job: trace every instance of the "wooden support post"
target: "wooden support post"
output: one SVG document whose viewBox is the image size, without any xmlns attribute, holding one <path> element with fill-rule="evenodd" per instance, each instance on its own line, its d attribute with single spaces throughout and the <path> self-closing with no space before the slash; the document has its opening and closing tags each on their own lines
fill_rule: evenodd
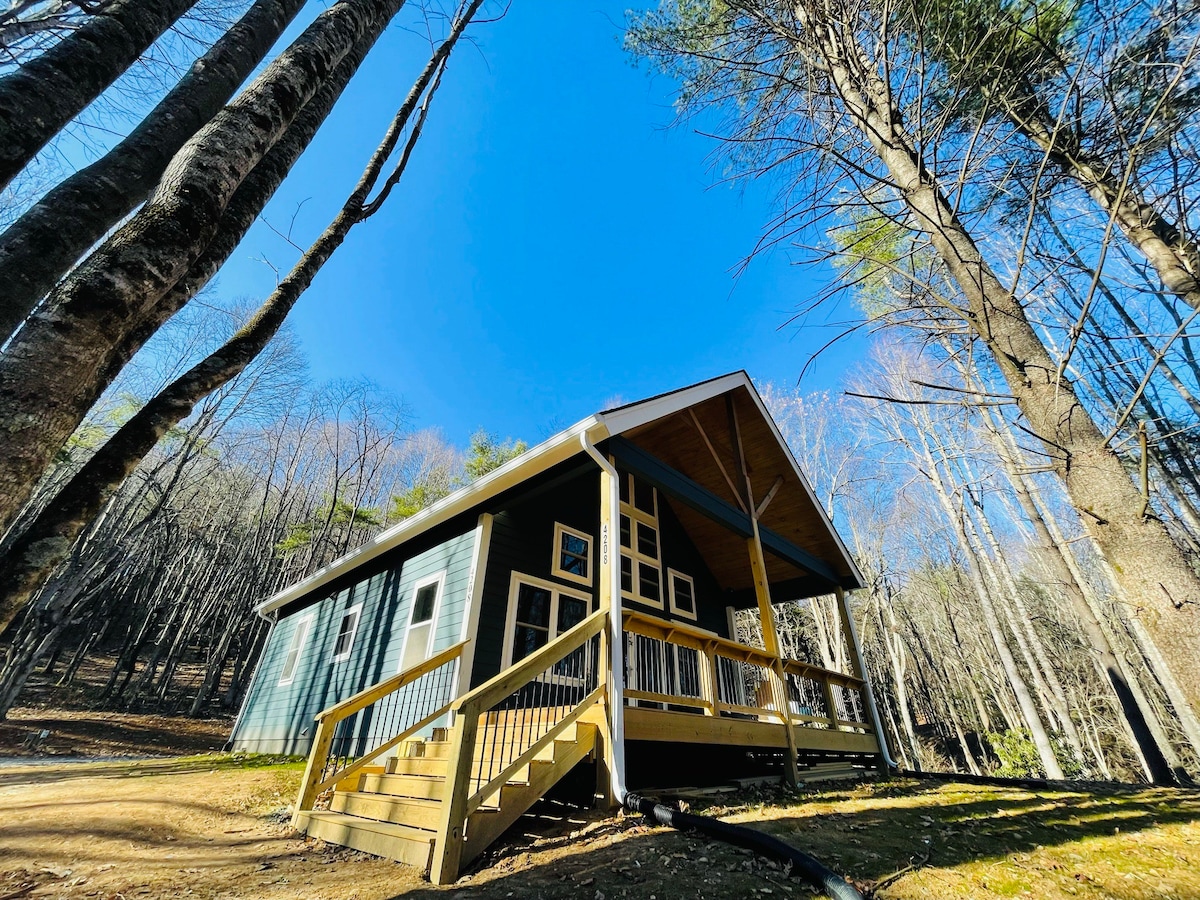
<svg viewBox="0 0 1200 900">
<path fill-rule="evenodd" d="M 715 651 L 715 645 L 709 643 L 700 651 L 701 659 L 699 675 L 702 698 L 710 705 L 704 709 L 705 715 L 714 716 L 718 714 L 718 707 L 720 702 L 719 691 L 719 673 Z"/>
<path fill-rule="evenodd" d="M 838 587 L 835 591 L 840 620 L 844 636 L 850 652 L 851 667 L 856 678 L 862 681 L 863 685 L 860 694 L 867 716 L 870 720 L 881 758 L 880 772 L 886 774 L 889 768 L 886 764 L 890 757 L 886 743 L 886 738 L 878 724 L 880 722 L 874 696 L 866 670 L 857 634 L 844 590 Z"/>
<path fill-rule="evenodd" d="M 612 565 L 612 554 L 619 554 L 619 510 L 613 507 L 613 496 L 616 492 L 612 474 L 602 469 L 600 473 L 600 538 L 598 555 L 600 609 L 608 610 L 609 618 L 606 629 L 601 630 L 598 661 L 598 684 L 607 686 L 611 680 L 610 666 L 614 641 L 618 645 L 623 639 L 623 625 L 618 616 L 613 615 L 613 592 L 620 589 L 619 581 L 614 583 L 614 570 L 619 571 L 619 565 Z M 621 712 L 613 708 L 614 704 L 623 703 L 623 698 L 610 696 L 611 692 L 605 691 L 605 717 L 597 735 L 596 762 L 596 796 L 598 808 L 613 809 L 618 803 L 612 789 L 612 772 L 616 764 L 612 736 L 612 718 Z"/>
<path fill-rule="evenodd" d="M 774 691 L 782 704 L 781 715 L 786 734 L 788 751 L 784 777 L 790 785 L 795 786 L 799 780 L 797 768 L 797 749 L 790 711 L 790 699 L 787 689 L 773 609 L 766 574 L 765 560 L 758 529 L 757 519 L 752 519 L 753 535 L 748 542 L 755 590 L 759 608 L 765 650 L 773 657 L 772 676 Z"/>
<path fill-rule="evenodd" d="M 296 802 L 291 824 L 294 829 L 298 829 L 304 824 L 305 814 L 312 809 L 317 797 L 317 788 L 324 779 L 324 772 L 328 759 L 336 724 L 330 724 L 323 718 L 318 720 L 314 743 L 309 755 L 305 770 L 302 778 L 300 792 Z"/>
<path fill-rule="evenodd" d="M 475 745 L 479 722 L 479 710 L 467 702 L 456 714 L 456 721 L 452 731 L 452 742 L 447 765 L 446 783 L 442 809 L 442 818 L 437 833 L 429 877 L 434 884 L 449 884 L 458 878 L 465 836 L 467 802 L 472 789 L 471 780 Z"/>
</svg>

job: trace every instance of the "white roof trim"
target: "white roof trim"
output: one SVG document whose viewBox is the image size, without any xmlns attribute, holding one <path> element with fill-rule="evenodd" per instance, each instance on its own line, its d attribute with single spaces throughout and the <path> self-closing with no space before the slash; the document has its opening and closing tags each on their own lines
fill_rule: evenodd
<svg viewBox="0 0 1200 900">
<path fill-rule="evenodd" d="M 594 442 L 609 437 L 600 416 L 592 416 L 555 435 L 479 479 L 381 532 L 365 544 L 302 580 L 279 592 L 256 607 L 256 613 L 263 615 L 319 589 L 346 572 L 371 560 L 417 535 L 581 452 L 580 435 L 589 431 Z"/>
<path fill-rule="evenodd" d="M 560 432 L 481 478 L 412 516 L 386 529 L 362 546 L 276 594 L 256 607 L 256 612 L 263 616 L 324 586 L 342 575 L 435 526 L 581 452 L 580 435 L 587 433 L 591 442 L 595 443 L 673 414 L 740 387 L 745 387 L 765 418 L 805 491 L 835 540 L 847 564 L 860 583 L 866 583 L 798 465 L 747 373 L 741 370 L 697 384 L 591 416 Z"/>
</svg>

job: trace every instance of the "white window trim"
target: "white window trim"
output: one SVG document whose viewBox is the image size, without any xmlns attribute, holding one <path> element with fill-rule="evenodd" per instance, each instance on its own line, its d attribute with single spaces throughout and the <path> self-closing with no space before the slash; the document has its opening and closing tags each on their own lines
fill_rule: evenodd
<svg viewBox="0 0 1200 900">
<path fill-rule="evenodd" d="M 337 639 L 341 631 L 341 626 L 347 616 L 355 616 L 347 648 L 343 653 L 333 656 L 331 662 L 336 663 L 341 662 L 349 658 L 352 654 L 360 624 L 363 604 L 360 602 L 345 610 L 338 624 L 338 630 L 334 635 L 334 650 L 336 651 Z"/>
<path fill-rule="evenodd" d="M 447 571 L 444 569 L 436 573 L 420 579 L 414 584 L 409 597 L 409 604 L 403 644 L 400 651 L 397 672 L 403 671 L 404 661 L 406 657 L 411 632 L 414 625 L 413 618 L 415 611 L 415 602 L 421 589 L 435 583 L 437 587 L 432 614 L 429 620 L 429 632 L 424 653 L 424 658 L 428 659 L 431 654 L 436 635 L 437 623 L 440 615 L 444 592 L 444 587 Z M 425 625 L 422 621 L 416 625 Z"/>
<path fill-rule="evenodd" d="M 287 660 L 292 648 L 295 645 L 297 650 L 294 664 L 290 675 L 285 675 L 283 671 L 277 686 L 285 686 L 293 683 L 310 636 L 314 613 L 310 613 L 296 620 L 296 624 L 284 656 L 284 667 L 286 670 Z"/>
<path fill-rule="evenodd" d="M 618 526 L 617 543 L 620 556 L 631 559 L 631 591 L 621 589 L 623 598 L 647 607 L 663 610 L 667 607 L 663 582 L 664 566 L 662 552 L 661 529 L 659 525 L 659 501 L 657 488 L 648 484 L 652 492 L 654 510 L 653 514 L 645 512 L 634 505 L 635 495 L 635 476 L 631 473 L 625 472 L 620 475 L 627 480 L 629 501 L 619 502 L 619 514 L 627 517 L 630 521 L 630 546 L 626 548 L 620 545 L 620 535 Z M 644 562 L 655 567 L 658 571 L 659 599 L 655 601 L 644 597 L 637 591 L 640 584 L 636 563 Z M 637 551 L 637 530 L 636 526 L 639 521 L 655 529 L 658 558 L 654 559 Z"/>
<path fill-rule="evenodd" d="M 513 641 L 515 636 L 516 618 L 516 602 L 519 585 L 523 583 L 549 591 L 551 595 L 551 605 L 549 618 L 550 632 L 548 643 L 558 637 L 557 629 L 559 598 L 563 595 L 585 602 L 590 615 L 593 599 L 590 594 L 566 587 L 559 584 L 513 571 L 510 577 L 510 584 L 501 671 L 506 670 L 514 664 L 513 655 Z M 563 679 L 573 683 L 577 679 Z"/>
<path fill-rule="evenodd" d="M 593 542 L 592 536 L 555 521 L 553 552 L 551 567 L 551 572 L 553 576 L 589 586 L 593 584 L 593 560 L 592 556 Z M 568 572 L 560 568 L 560 563 L 562 556 L 562 538 L 564 534 L 579 538 L 585 542 L 587 548 L 586 552 L 587 576 L 582 576 Z"/>
<path fill-rule="evenodd" d="M 698 607 L 694 579 L 688 575 L 672 568 L 666 568 L 670 608 L 673 614 L 693 621 L 697 621 Z M 675 579 L 685 580 L 691 588 L 692 608 L 691 612 L 680 608 L 676 602 Z"/>
</svg>

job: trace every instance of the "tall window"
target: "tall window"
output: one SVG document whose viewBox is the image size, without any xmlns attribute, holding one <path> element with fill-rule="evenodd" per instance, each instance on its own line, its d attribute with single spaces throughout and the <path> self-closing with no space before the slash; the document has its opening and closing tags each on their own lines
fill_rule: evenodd
<svg viewBox="0 0 1200 900">
<path fill-rule="evenodd" d="M 361 614 L 363 604 L 359 603 L 347 610 L 342 618 L 334 646 L 332 661 L 338 662 L 349 658 L 352 650 Z"/>
<path fill-rule="evenodd" d="M 663 601 L 661 551 L 658 522 L 658 501 L 656 489 L 630 474 L 622 473 L 620 481 L 621 494 L 620 501 L 621 587 L 624 598 L 662 609 Z"/>
<path fill-rule="evenodd" d="M 279 684 L 284 685 L 290 684 L 294 680 L 313 619 L 313 614 L 311 613 L 296 622 L 288 650 L 285 657 Z"/>
<path fill-rule="evenodd" d="M 528 656 L 585 619 L 590 611 L 591 599 L 588 595 L 570 590 L 551 583 L 514 572 L 511 580 L 509 609 L 503 663 L 505 668 Z M 561 666 L 568 668 L 569 658 Z"/>
<path fill-rule="evenodd" d="M 555 523 L 552 574 L 558 577 L 588 585 L 592 584 L 591 563 L 591 551 L 592 539 L 590 535 L 570 528 L 559 523 Z"/>
<path fill-rule="evenodd" d="M 433 642 L 436 616 L 445 577 L 444 571 L 418 581 L 414 586 L 409 620 L 404 647 L 401 659 L 400 671 L 404 671 L 422 662 L 429 657 Z"/>
</svg>

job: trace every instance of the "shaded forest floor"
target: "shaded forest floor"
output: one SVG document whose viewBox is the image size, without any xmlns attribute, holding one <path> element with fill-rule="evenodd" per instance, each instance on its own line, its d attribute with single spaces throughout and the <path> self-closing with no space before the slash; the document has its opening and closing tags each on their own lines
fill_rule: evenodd
<svg viewBox="0 0 1200 900">
<path fill-rule="evenodd" d="M 647 824 L 639 817 L 605 815 L 546 802 L 519 823 L 472 872 L 452 888 L 433 888 L 408 867 L 298 838 L 287 829 L 287 811 L 300 775 L 299 764 L 212 755 L 183 759 L 0 768 L 0 897 L 358 898 L 459 896 L 484 900 L 572 897 L 578 899 L 812 896 L 799 881 L 737 849 Z M 867 895 L 882 898 L 1019 897 L 1200 898 L 1200 793 L 1171 790 L 1031 791 L 904 780 L 810 788 L 797 795 L 766 788 L 691 808 L 773 832 L 848 875 Z"/>
</svg>

